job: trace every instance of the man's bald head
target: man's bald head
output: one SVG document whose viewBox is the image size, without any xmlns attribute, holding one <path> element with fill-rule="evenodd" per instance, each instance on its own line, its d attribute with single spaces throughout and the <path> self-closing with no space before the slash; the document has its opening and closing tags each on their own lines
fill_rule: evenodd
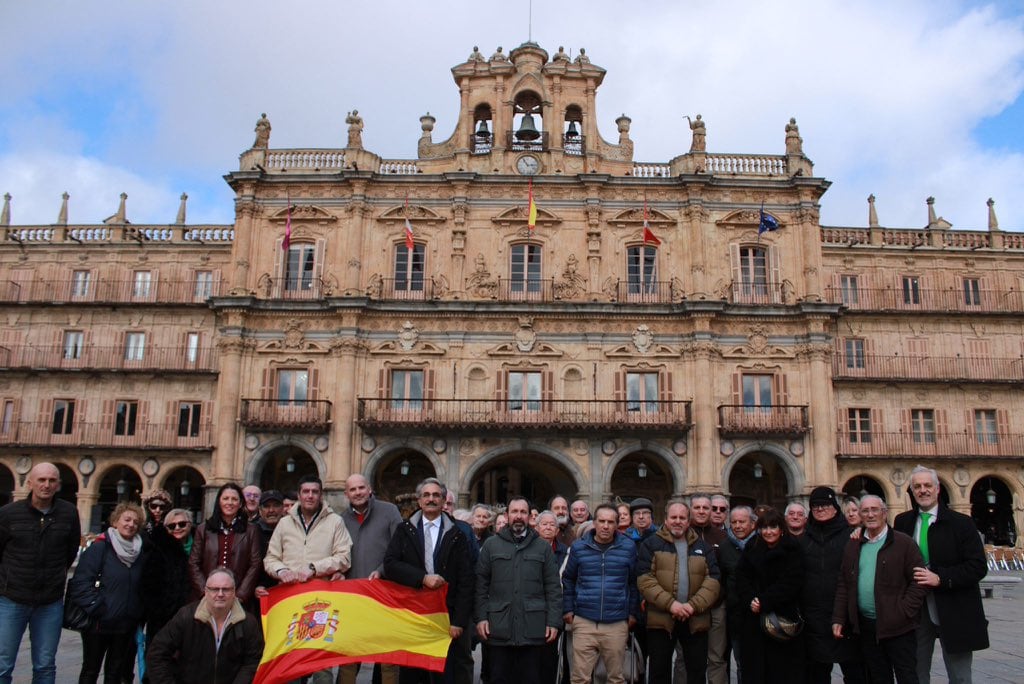
<svg viewBox="0 0 1024 684">
<path fill-rule="evenodd" d="M 53 499 L 60 488 L 60 476 L 57 468 L 53 463 L 43 462 L 34 466 L 30 471 L 27 479 L 32 505 L 39 509 L 47 509 L 51 507 Z"/>
</svg>

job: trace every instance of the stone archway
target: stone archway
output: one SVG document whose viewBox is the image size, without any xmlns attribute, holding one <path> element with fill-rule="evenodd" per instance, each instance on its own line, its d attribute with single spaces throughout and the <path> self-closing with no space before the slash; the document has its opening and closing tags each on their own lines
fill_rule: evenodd
<svg viewBox="0 0 1024 684">
<path fill-rule="evenodd" d="M 636 445 L 627 445 L 613 455 L 606 469 L 603 489 L 614 498 L 629 501 L 638 497 L 650 498 L 655 507 L 655 518 L 660 520 L 660 514 L 669 498 L 682 493 L 685 475 L 678 459 L 670 452 L 662 452 L 649 447 L 641 449 Z"/>
<path fill-rule="evenodd" d="M 91 521 L 92 532 L 100 532 L 106 529 L 110 516 L 121 501 L 129 501 L 141 504 L 141 495 L 143 487 L 141 476 L 133 467 L 127 464 L 114 464 L 105 471 L 99 481 L 97 493 L 97 500 L 93 507 Z"/>
<path fill-rule="evenodd" d="M 984 538 L 985 543 L 1001 546 L 1012 546 L 1016 544 L 1017 530 L 1013 515 L 1013 492 L 1001 477 L 993 475 L 985 475 L 977 480 L 970 492 L 971 516 Z"/>
<path fill-rule="evenodd" d="M 846 496 L 859 499 L 866 495 L 874 495 L 880 497 L 883 501 L 887 501 L 887 493 L 885 487 L 876 479 L 870 475 L 864 474 L 859 474 L 849 478 L 842 488 L 841 493 Z"/>
<path fill-rule="evenodd" d="M 304 475 L 313 474 L 325 479 L 326 467 L 321 454 L 310 442 L 302 438 L 293 437 L 288 439 L 280 438 L 270 440 L 257 448 L 246 464 L 241 485 L 255 483 L 262 489 L 277 489 L 283 492 L 296 490 L 299 479 Z"/>
<path fill-rule="evenodd" d="M 804 476 L 801 468 L 787 452 L 772 445 L 750 444 L 740 448 L 728 460 L 724 470 L 727 475 L 723 479 L 728 483 L 731 505 L 770 505 L 781 513 L 790 500 L 799 495 L 804 486 Z"/>
<path fill-rule="evenodd" d="M 549 447 L 528 444 L 521 446 L 507 446 L 482 455 L 462 477 L 462 492 L 468 493 L 467 503 L 504 504 L 512 494 L 524 496 L 539 508 L 545 507 L 548 501 L 556 494 L 564 496 L 571 500 L 576 497 L 585 497 L 589 494 L 580 487 L 580 482 L 584 481 L 582 472 L 571 460 Z"/>
<path fill-rule="evenodd" d="M 428 477 L 437 477 L 437 471 L 432 460 L 417 450 L 409 448 L 395 450 L 376 460 L 372 472 L 367 478 L 371 483 L 375 495 L 382 499 L 396 503 L 402 503 L 414 498 L 416 485 Z"/>
<path fill-rule="evenodd" d="M 173 507 L 188 510 L 192 515 L 192 519 L 196 522 L 200 522 L 205 518 L 203 494 L 206 485 L 206 481 L 201 472 L 192 466 L 183 466 L 172 469 L 164 479 L 162 486 L 171 496 L 173 500 Z"/>
</svg>

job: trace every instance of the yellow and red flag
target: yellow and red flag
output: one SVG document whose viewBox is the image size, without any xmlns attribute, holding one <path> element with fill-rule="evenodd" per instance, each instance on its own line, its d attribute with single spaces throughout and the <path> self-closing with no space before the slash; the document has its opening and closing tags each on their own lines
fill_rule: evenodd
<svg viewBox="0 0 1024 684">
<path fill-rule="evenodd" d="M 290 191 L 286 195 L 286 217 L 285 232 L 282 244 L 282 249 L 287 252 L 290 248 L 291 234 L 292 232 L 290 208 L 291 210 L 290 197 Z"/>
<path fill-rule="evenodd" d="M 644 201 L 643 226 L 643 241 L 644 245 L 651 244 L 658 247 L 662 242 L 658 239 L 650 228 L 648 223 L 649 215 L 646 195 Z"/>
<path fill-rule="evenodd" d="M 409 212 L 408 205 L 408 195 L 406 195 L 405 202 L 405 216 L 404 220 L 405 226 L 405 244 L 410 253 L 414 248 L 415 246 L 413 229 L 408 217 Z"/>
<path fill-rule="evenodd" d="M 254 682 L 258 684 L 280 684 L 333 666 L 359 662 L 376 662 L 414 667 L 439 672 L 443 672 L 450 639 L 445 586 L 437 590 L 416 590 L 384 580 L 351 580 L 331 582 L 316 580 L 307 583 L 284 585 L 271 588 L 269 597 L 260 598 L 265 644 L 263 655 Z"/>
<path fill-rule="evenodd" d="M 532 235 L 535 229 L 537 220 L 537 207 L 533 197 L 532 178 L 529 181 L 529 197 L 528 220 L 528 230 L 530 235 Z"/>
</svg>

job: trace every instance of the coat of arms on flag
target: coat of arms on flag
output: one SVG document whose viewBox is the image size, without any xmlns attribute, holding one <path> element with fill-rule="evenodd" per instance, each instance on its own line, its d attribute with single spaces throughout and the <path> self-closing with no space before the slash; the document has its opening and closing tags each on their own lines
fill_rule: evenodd
<svg viewBox="0 0 1024 684">
<path fill-rule="evenodd" d="M 299 614 L 294 612 L 292 621 L 288 627 L 288 638 L 285 645 L 291 646 L 295 641 L 314 641 L 322 639 L 326 642 L 331 642 L 339 623 L 339 613 L 337 609 L 330 611 L 331 605 L 329 601 L 315 600 L 302 606 L 306 612 Z"/>
</svg>

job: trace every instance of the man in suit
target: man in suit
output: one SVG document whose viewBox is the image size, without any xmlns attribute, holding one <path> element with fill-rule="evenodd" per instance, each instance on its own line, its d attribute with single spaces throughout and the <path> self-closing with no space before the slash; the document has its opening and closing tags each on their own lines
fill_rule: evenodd
<svg viewBox="0 0 1024 684">
<path fill-rule="evenodd" d="M 957 684 L 970 684 L 973 651 L 989 648 L 987 624 L 978 585 L 987 570 L 983 544 L 972 518 L 950 509 L 939 501 L 940 484 L 935 470 L 917 465 L 911 473 L 910 490 L 915 504 L 914 509 L 898 515 L 894 523 L 895 529 L 913 537 L 920 547 L 925 566 L 915 569 L 915 579 L 918 584 L 930 589 L 917 631 L 917 667 L 920 684 L 928 684 L 935 639 L 939 638 L 949 682 Z"/>
</svg>

